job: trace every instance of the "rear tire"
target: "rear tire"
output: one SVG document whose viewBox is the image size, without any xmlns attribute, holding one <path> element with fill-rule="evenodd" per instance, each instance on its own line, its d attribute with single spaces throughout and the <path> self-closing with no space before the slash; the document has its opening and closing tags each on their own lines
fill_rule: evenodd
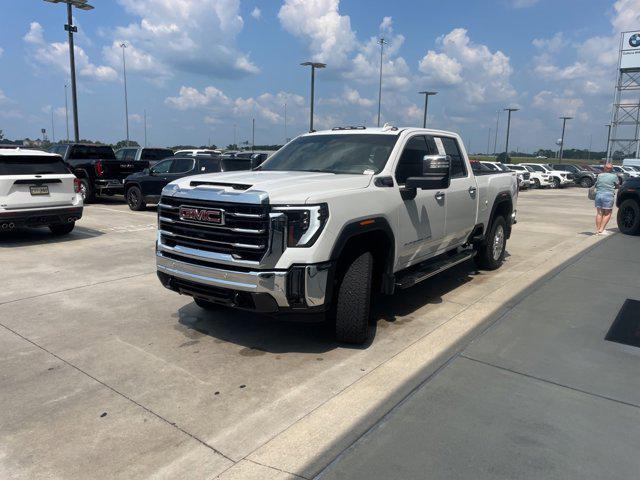
<svg viewBox="0 0 640 480">
<path fill-rule="evenodd" d="M 621 233 L 629 235 L 636 235 L 640 233 L 640 203 L 633 199 L 626 199 L 621 204 L 618 210 L 617 217 L 617 221 L 618 227 Z"/>
<path fill-rule="evenodd" d="M 539 189 L 541 188 L 541 184 L 539 179 L 533 179 L 534 184 L 534 188 Z"/>
<path fill-rule="evenodd" d="M 481 269 L 490 270 L 497 270 L 503 263 L 506 250 L 506 222 L 504 217 L 498 216 L 492 223 L 491 229 L 484 242 L 476 246 L 477 254 L 475 257 L 475 262 Z"/>
<path fill-rule="evenodd" d="M 194 302 L 201 308 L 205 310 L 217 310 L 222 307 L 221 306 L 215 303 L 211 302 L 198 298 L 193 298 Z"/>
<path fill-rule="evenodd" d="M 96 198 L 95 191 L 88 179 L 84 178 L 80 178 L 80 193 L 83 199 L 83 203 L 89 203 L 94 202 Z"/>
<path fill-rule="evenodd" d="M 129 208 L 134 211 L 141 211 L 146 208 L 146 204 L 143 197 L 142 193 L 139 187 L 135 186 L 132 186 L 127 189 L 126 198 Z"/>
<path fill-rule="evenodd" d="M 552 187 L 552 188 L 556 189 L 560 188 L 561 184 L 561 180 L 557 177 L 553 177 L 551 181 Z"/>
<path fill-rule="evenodd" d="M 585 177 L 581 179 L 579 183 L 582 188 L 589 188 L 592 186 L 593 186 L 594 181 L 587 177 Z"/>
<path fill-rule="evenodd" d="M 49 228 L 53 235 L 64 235 L 68 234 L 73 230 L 75 226 L 75 222 L 69 222 L 71 223 L 59 224 L 55 224 L 49 225 Z"/>
<path fill-rule="evenodd" d="M 336 314 L 335 325 L 336 339 L 341 342 L 359 344 L 366 342 L 369 336 L 369 329 L 373 259 L 371 252 L 365 252 L 356 257 L 347 267 L 338 286 L 336 300 Z"/>
</svg>

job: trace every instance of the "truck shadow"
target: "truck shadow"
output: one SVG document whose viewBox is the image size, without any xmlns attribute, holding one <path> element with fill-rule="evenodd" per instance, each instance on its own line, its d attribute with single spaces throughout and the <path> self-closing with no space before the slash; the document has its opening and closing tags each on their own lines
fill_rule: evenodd
<svg viewBox="0 0 640 480">
<path fill-rule="evenodd" d="M 84 227 L 76 226 L 72 232 L 68 234 L 57 236 L 52 234 L 47 227 L 37 228 L 21 228 L 8 232 L 0 232 L 0 248 L 12 248 L 48 244 L 64 243 L 92 238 L 105 234 L 100 231 Z"/>
<path fill-rule="evenodd" d="M 470 261 L 459 265 L 411 288 L 397 293 L 393 296 L 379 295 L 374 296 L 372 307 L 372 333 L 368 341 L 362 345 L 351 345 L 335 342 L 333 324 L 321 316 L 292 315 L 281 318 L 240 311 L 222 307 L 214 311 L 205 311 L 192 302 L 179 309 L 178 316 L 180 325 L 176 327 L 184 332 L 185 336 L 203 334 L 214 338 L 221 342 L 228 342 L 246 347 L 243 355 L 252 356 L 265 352 L 272 353 L 324 353 L 338 348 L 359 349 L 367 349 L 375 340 L 376 334 L 385 335 L 378 330 L 384 330 L 387 325 L 401 319 L 405 320 L 421 308 L 430 304 L 439 304 L 443 302 L 442 296 L 453 290 L 472 281 L 477 272 L 474 262 Z"/>
</svg>

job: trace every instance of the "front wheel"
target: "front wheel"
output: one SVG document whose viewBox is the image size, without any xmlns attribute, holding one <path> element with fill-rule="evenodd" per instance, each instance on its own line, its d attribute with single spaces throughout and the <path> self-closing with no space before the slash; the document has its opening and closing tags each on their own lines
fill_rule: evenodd
<svg viewBox="0 0 640 480">
<path fill-rule="evenodd" d="M 621 204 L 617 214 L 617 221 L 618 227 L 621 233 L 629 235 L 635 235 L 640 233 L 640 204 L 635 199 L 626 199 Z"/>
<path fill-rule="evenodd" d="M 539 189 L 541 188 L 541 184 L 539 179 L 533 179 L 534 184 L 534 188 Z"/>
<path fill-rule="evenodd" d="M 140 211 L 146 209 L 146 204 L 143 197 L 142 193 L 139 187 L 135 186 L 128 187 L 126 194 L 126 198 L 129 208 L 134 211 Z"/>
<path fill-rule="evenodd" d="M 475 259 L 476 263 L 480 268 L 488 270 L 496 270 L 502 265 L 505 256 L 506 238 L 506 222 L 504 217 L 500 216 L 493 221 L 490 232 L 483 243 L 476 246 L 477 253 Z"/>
<path fill-rule="evenodd" d="M 587 177 L 585 177 L 581 179 L 579 183 L 581 187 L 585 188 L 589 188 L 594 185 L 592 184 L 594 183 L 593 180 Z"/>
<path fill-rule="evenodd" d="M 64 235 L 69 233 L 73 230 L 75 226 L 75 222 L 68 222 L 70 223 L 59 224 L 55 224 L 49 225 L 49 228 L 51 232 L 55 235 Z"/>
<path fill-rule="evenodd" d="M 561 184 L 561 180 L 557 177 L 555 177 L 551 180 L 552 186 L 552 188 L 556 189 L 560 188 Z"/>
<path fill-rule="evenodd" d="M 369 323 L 371 296 L 371 282 L 373 266 L 373 258 L 371 252 L 365 252 L 356 257 L 348 266 L 343 274 L 337 291 L 335 329 L 337 340 L 345 343 L 360 344 L 366 342 L 369 336 Z"/>
</svg>

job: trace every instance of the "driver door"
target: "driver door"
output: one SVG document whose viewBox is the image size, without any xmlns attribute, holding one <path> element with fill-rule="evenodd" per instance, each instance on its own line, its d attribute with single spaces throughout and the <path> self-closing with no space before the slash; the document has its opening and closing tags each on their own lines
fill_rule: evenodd
<svg viewBox="0 0 640 480">
<path fill-rule="evenodd" d="M 415 189 L 415 198 L 410 198 L 413 192 L 408 196 L 405 187 L 406 179 L 410 177 L 419 177 L 423 175 L 423 157 L 429 155 L 437 155 L 438 151 L 433 137 L 419 135 L 410 138 L 407 142 L 396 168 L 395 175 L 399 199 L 404 197 L 398 209 L 398 230 L 399 242 L 398 268 L 405 268 L 427 259 L 440 249 L 445 236 L 446 198 L 443 191 Z"/>
<path fill-rule="evenodd" d="M 146 196 L 157 196 L 161 195 L 161 192 L 165 185 L 169 184 L 169 172 L 173 163 L 173 159 L 169 159 L 158 163 L 149 170 L 149 175 L 145 178 L 143 186 L 143 194 Z"/>
</svg>

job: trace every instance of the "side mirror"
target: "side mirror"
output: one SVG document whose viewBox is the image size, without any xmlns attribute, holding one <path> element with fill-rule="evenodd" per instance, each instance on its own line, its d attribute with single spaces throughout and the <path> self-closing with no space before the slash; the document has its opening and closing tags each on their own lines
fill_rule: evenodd
<svg viewBox="0 0 640 480">
<path fill-rule="evenodd" d="M 422 177 L 409 177 L 406 181 L 406 188 L 416 189 L 431 190 L 444 189 L 449 187 L 450 183 L 450 171 L 451 163 L 450 156 L 432 155 L 423 156 L 422 167 Z"/>
</svg>

